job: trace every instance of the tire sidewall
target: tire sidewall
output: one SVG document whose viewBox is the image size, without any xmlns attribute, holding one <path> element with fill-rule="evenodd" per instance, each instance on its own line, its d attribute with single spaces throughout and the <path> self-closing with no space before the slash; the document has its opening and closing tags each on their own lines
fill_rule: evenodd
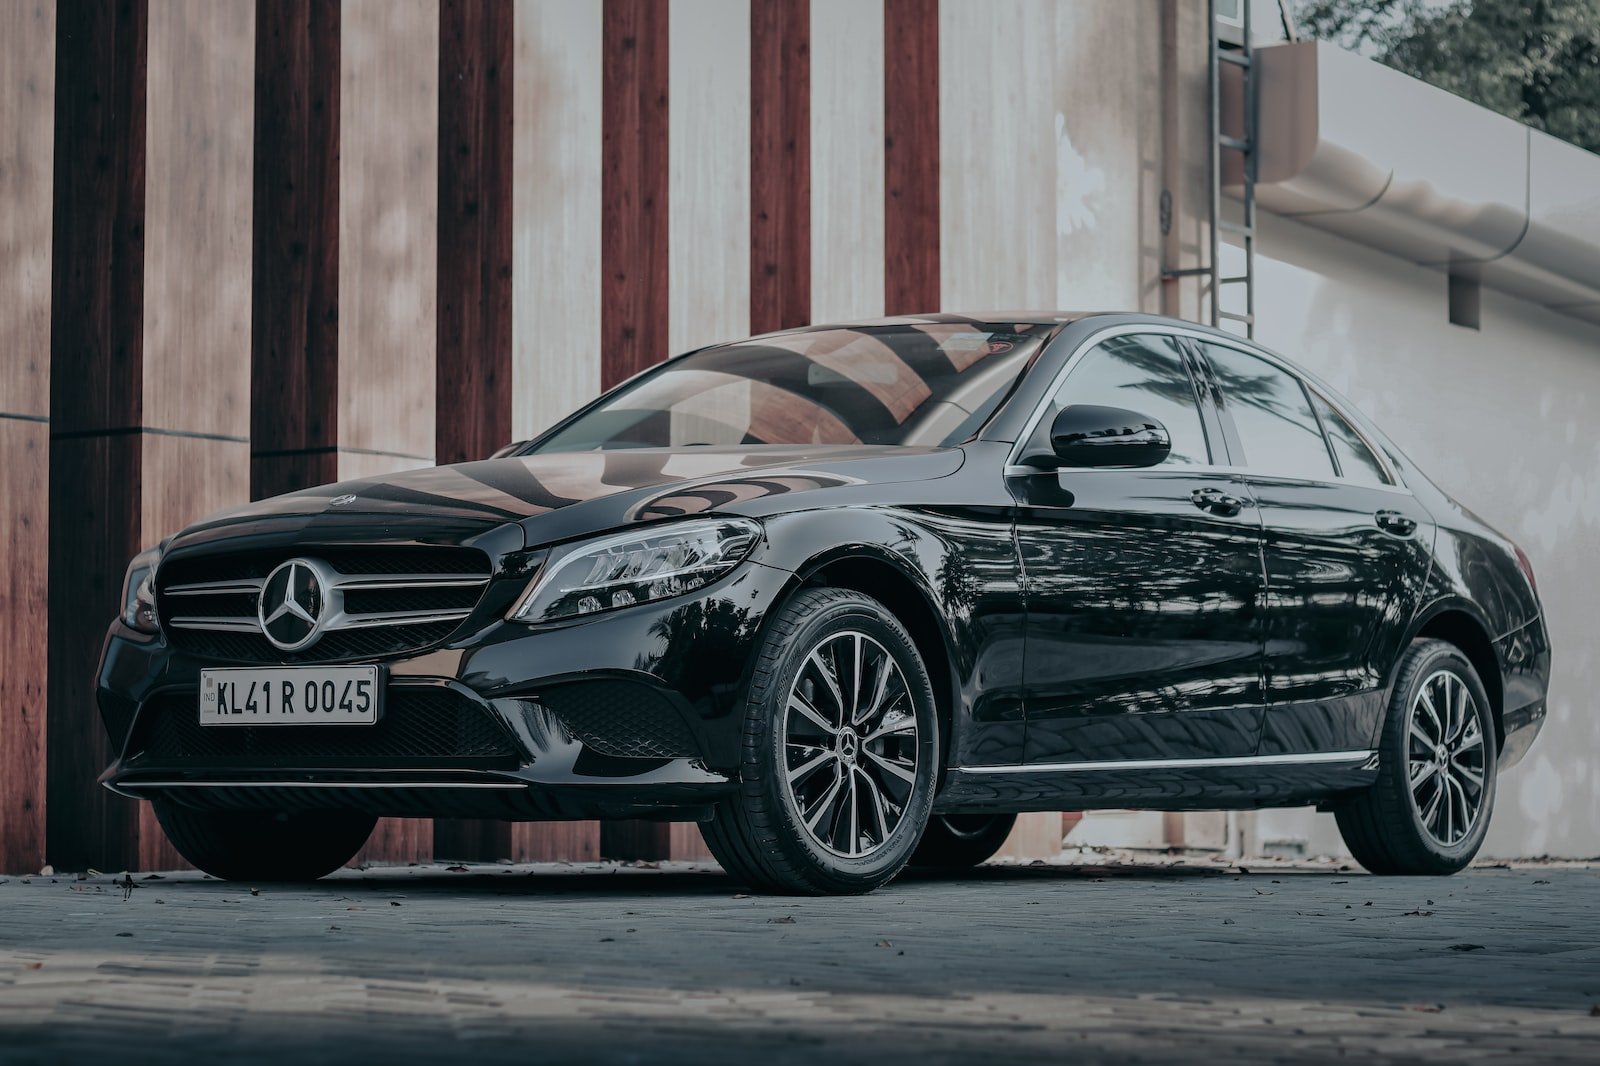
<svg viewBox="0 0 1600 1066">
<path fill-rule="evenodd" d="M 1486 692 L 1476 671 L 1464 656 L 1450 646 L 1438 646 L 1424 651 L 1410 673 L 1410 683 L 1392 706 L 1386 732 L 1383 762 L 1394 786 L 1404 798 L 1408 822 L 1417 844 L 1439 865 L 1461 868 L 1468 864 L 1482 845 L 1493 813 L 1497 790 L 1498 742 Z M 1474 701 L 1483 738 L 1485 759 L 1485 793 L 1477 820 L 1471 832 L 1455 845 L 1446 847 L 1438 842 L 1425 827 L 1412 795 L 1409 779 L 1408 732 L 1411 710 L 1421 688 L 1430 678 L 1441 670 L 1448 670 L 1465 684 Z"/>
<path fill-rule="evenodd" d="M 887 609 L 862 595 L 829 604 L 805 616 L 788 639 L 763 692 L 753 692 L 752 722 L 763 723 L 765 735 L 760 738 L 762 785 L 779 834 L 776 843 L 792 862 L 825 878 L 824 887 L 870 885 L 887 880 L 909 860 L 930 817 L 937 772 L 939 741 L 934 695 L 924 664 L 909 636 Z M 913 702 L 918 728 L 917 770 L 912 795 L 887 844 L 862 857 L 851 858 L 823 849 L 804 827 L 784 779 L 787 770 L 784 722 L 789 692 L 810 653 L 827 638 L 844 631 L 858 631 L 874 638 L 894 659 L 904 677 Z"/>
</svg>

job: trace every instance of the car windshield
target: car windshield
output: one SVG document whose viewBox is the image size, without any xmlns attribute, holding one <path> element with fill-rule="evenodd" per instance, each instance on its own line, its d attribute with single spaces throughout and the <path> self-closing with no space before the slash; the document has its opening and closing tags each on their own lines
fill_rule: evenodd
<svg viewBox="0 0 1600 1066">
<path fill-rule="evenodd" d="M 533 450 L 543 452 L 733 445 L 948 445 L 966 440 L 985 422 L 1053 326 L 1028 323 L 1002 325 L 965 322 L 879 325 L 799 331 L 708 348 L 673 361 L 643 377 L 560 430 Z"/>
</svg>

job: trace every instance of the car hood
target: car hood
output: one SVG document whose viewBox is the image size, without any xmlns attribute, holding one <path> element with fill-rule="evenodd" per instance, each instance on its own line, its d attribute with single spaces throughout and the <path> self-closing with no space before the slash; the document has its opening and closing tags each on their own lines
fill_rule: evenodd
<svg viewBox="0 0 1600 1066">
<path fill-rule="evenodd" d="M 515 522 L 524 526 L 527 544 L 550 543 L 602 529 L 706 511 L 768 513 L 803 504 L 795 495 L 855 484 L 878 484 L 926 480 L 954 474 L 964 459 L 959 449 L 870 446 L 760 446 L 640 449 L 513 456 L 401 472 L 301 490 L 221 512 L 186 530 L 183 540 L 213 540 L 243 526 L 295 524 L 327 533 L 363 528 L 388 537 L 405 536 L 431 524 L 465 533 Z"/>
</svg>

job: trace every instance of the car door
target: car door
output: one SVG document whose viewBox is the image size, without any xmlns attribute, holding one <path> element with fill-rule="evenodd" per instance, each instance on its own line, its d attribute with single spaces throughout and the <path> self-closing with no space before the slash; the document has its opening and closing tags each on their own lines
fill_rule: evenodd
<svg viewBox="0 0 1600 1066">
<path fill-rule="evenodd" d="M 1049 450 L 1049 424 L 1062 406 L 1081 403 L 1121 407 L 1161 420 L 1172 438 L 1172 453 L 1164 464 L 1144 469 L 1009 469 L 1008 481 L 1018 505 L 1016 528 L 1026 599 L 1024 662 L 1025 761 L 1032 764 L 1227 758 L 1253 754 L 1263 712 L 1260 528 L 1242 476 L 1212 464 L 1222 453 L 1218 426 L 1194 383 L 1186 355 L 1175 335 L 1152 332 L 1109 336 L 1077 355 L 1017 455 Z"/>
<path fill-rule="evenodd" d="M 1268 705 L 1259 753 L 1266 755 L 1356 751 L 1371 748 L 1382 720 L 1387 676 L 1426 580 L 1433 525 L 1430 517 L 1359 430 L 1328 399 L 1287 368 L 1248 350 L 1218 342 L 1200 343 L 1205 371 L 1214 379 L 1231 462 L 1248 481 L 1262 520 L 1267 581 L 1265 661 Z"/>
</svg>

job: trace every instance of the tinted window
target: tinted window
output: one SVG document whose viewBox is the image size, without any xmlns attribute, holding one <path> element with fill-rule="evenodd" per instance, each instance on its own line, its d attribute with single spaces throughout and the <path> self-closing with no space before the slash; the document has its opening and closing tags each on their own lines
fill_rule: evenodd
<svg viewBox="0 0 1600 1066">
<path fill-rule="evenodd" d="M 1206 343 L 1206 352 L 1223 395 L 1224 405 L 1232 417 L 1245 452 L 1243 464 L 1253 472 L 1299 478 L 1326 480 L 1334 476 L 1332 461 L 1305 392 L 1298 379 L 1265 360 L 1232 348 Z"/>
<path fill-rule="evenodd" d="M 940 445 L 966 440 L 993 411 L 1052 327 L 1026 324 L 960 323 L 904 324 L 798 331 L 708 348 L 675 360 L 632 384 L 546 441 L 538 450 L 548 452 L 704 445 L 839 445 L 858 444 Z"/>
<path fill-rule="evenodd" d="M 1313 399 L 1330 443 L 1338 460 L 1341 476 L 1347 480 L 1372 485 L 1384 485 L 1390 483 L 1382 466 L 1359 433 L 1324 400 L 1313 393 Z"/>
<path fill-rule="evenodd" d="M 1031 445 L 1048 451 L 1049 424 L 1062 408 L 1075 403 L 1119 407 L 1158 419 L 1167 429 L 1173 446 L 1166 463 L 1204 464 L 1210 461 L 1193 385 L 1174 339 L 1159 335 L 1126 335 L 1104 341 L 1083 355 L 1048 408 Z"/>
</svg>

